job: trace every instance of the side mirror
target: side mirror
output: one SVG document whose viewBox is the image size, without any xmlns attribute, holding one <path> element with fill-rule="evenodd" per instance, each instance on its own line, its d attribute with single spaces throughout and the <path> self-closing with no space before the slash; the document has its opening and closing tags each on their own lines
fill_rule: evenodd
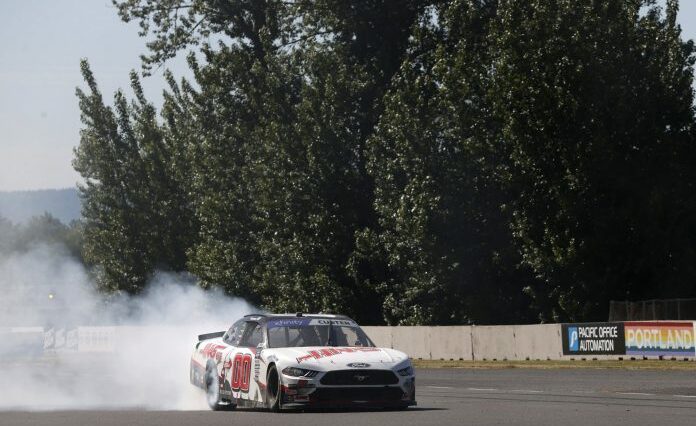
<svg viewBox="0 0 696 426">
<path fill-rule="evenodd" d="M 265 344 L 263 343 L 259 343 L 256 348 L 256 353 L 257 355 L 260 354 L 263 349 L 265 349 Z"/>
</svg>

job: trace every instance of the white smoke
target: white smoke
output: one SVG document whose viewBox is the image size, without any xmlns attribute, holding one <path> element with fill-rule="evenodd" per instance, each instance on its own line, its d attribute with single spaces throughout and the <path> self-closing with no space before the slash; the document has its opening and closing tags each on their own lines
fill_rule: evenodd
<svg viewBox="0 0 696 426">
<path fill-rule="evenodd" d="M 161 273 L 154 278 L 142 296 L 105 301 L 95 290 L 89 274 L 82 266 L 59 247 L 43 245 L 22 253 L 16 253 L 0 258 L 0 410 L 45 410 L 112 408 L 169 409 L 206 409 L 202 392 L 189 383 L 189 359 L 199 334 L 224 330 L 234 321 L 244 315 L 258 311 L 243 300 L 230 298 L 218 291 L 205 291 L 196 286 L 193 278 Z M 92 348 L 80 342 L 81 351 L 76 350 L 77 327 L 94 327 L 101 337 Z M 52 345 L 53 339 L 64 343 Z"/>
</svg>

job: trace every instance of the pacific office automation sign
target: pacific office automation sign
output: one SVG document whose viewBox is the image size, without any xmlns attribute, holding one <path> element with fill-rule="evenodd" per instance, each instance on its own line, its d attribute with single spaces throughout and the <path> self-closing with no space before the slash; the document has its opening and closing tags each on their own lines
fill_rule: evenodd
<svg viewBox="0 0 696 426">
<path fill-rule="evenodd" d="M 562 324 L 563 355 L 620 355 L 625 353 L 624 332 L 624 323 L 587 323 L 583 324 Z"/>
<path fill-rule="evenodd" d="M 688 357 L 692 357 L 696 356 L 696 352 L 694 334 L 694 324 L 691 322 L 625 322 L 625 342 L 627 355 L 649 356 Z"/>
</svg>

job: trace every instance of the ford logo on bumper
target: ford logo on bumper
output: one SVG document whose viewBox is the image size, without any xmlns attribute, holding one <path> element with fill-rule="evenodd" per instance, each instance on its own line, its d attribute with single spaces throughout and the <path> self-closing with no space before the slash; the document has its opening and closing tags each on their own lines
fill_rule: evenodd
<svg viewBox="0 0 696 426">
<path fill-rule="evenodd" d="M 366 363 L 350 363 L 346 366 L 353 368 L 366 368 L 370 367 L 370 364 Z"/>
</svg>

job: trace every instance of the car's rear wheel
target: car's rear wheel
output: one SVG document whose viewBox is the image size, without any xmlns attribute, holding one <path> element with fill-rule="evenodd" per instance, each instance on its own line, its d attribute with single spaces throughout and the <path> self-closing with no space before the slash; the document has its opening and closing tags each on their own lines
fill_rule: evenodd
<svg viewBox="0 0 696 426">
<path fill-rule="evenodd" d="M 236 406 L 229 402 L 223 402 L 220 393 L 220 385 L 216 367 L 211 365 L 206 368 L 205 381 L 206 400 L 210 408 L 215 411 L 224 411 L 236 409 Z"/>
<path fill-rule="evenodd" d="M 276 368 L 275 365 L 271 365 L 268 370 L 267 378 L 266 395 L 266 399 L 268 406 L 269 410 L 276 412 L 280 411 L 282 396 L 282 383 Z"/>
</svg>

